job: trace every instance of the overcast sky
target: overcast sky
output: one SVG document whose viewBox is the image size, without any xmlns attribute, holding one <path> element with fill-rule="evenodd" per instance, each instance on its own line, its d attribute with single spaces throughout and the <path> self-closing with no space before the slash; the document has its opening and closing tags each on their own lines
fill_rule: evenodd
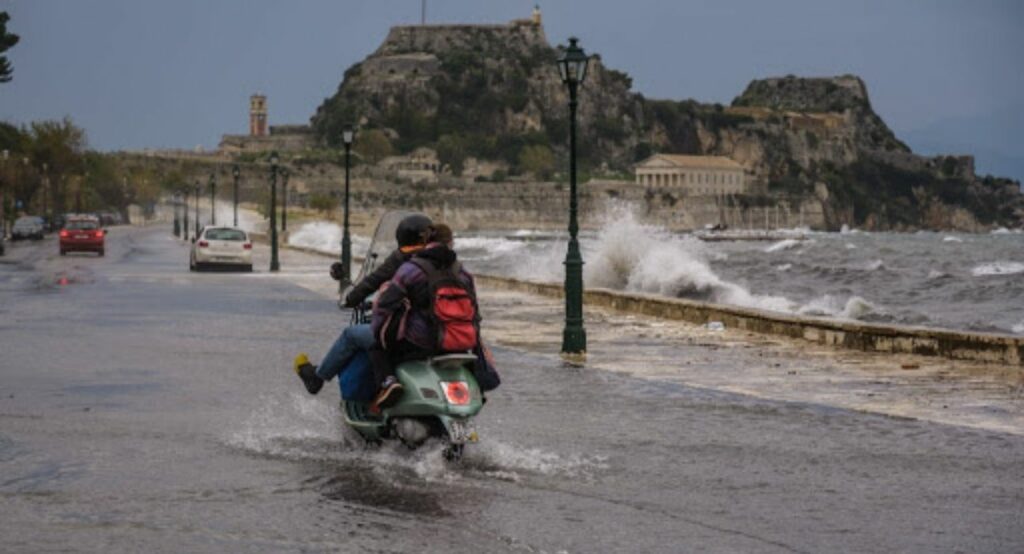
<svg viewBox="0 0 1024 554">
<path fill-rule="evenodd" d="M 1024 126 L 1024 2 L 1013 0 L 803 0 L 630 0 L 540 1 L 548 39 L 556 44 L 575 34 L 588 52 L 600 53 L 606 65 L 631 74 L 635 90 L 647 96 L 729 103 L 752 78 L 783 75 L 821 76 L 853 73 L 865 78 L 874 107 L 902 139 L 922 153 L 961 152 L 978 154 L 979 170 L 1024 178 L 1024 148 L 1018 137 Z M 0 9 L 11 13 L 9 28 L 22 39 L 8 54 L 14 67 L 14 81 L 0 85 L 0 119 L 17 123 L 69 115 L 87 130 L 91 146 L 103 150 L 154 147 L 215 147 L 222 133 L 246 133 L 248 96 L 257 90 L 268 94 L 270 123 L 306 123 L 321 101 L 335 91 L 345 69 L 374 51 L 393 25 L 419 22 L 421 0 L 0 0 Z M 427 3 L 427 22 L 501 22 L 530 15 L 533 0 L 434 0 Z"/>
</svg>

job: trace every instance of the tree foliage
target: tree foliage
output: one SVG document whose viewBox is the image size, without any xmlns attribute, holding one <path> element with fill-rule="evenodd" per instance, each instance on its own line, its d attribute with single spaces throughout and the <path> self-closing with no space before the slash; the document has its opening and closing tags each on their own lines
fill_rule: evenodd
<svg viewBox="0 0 1024 554">
<path fill-rule="evenodd" d="M 553 172 L 555 167 L 555 158 L 550 148 L 541 144 L 527 145 L 521 149 L 519 155 L 519 167 L 524 171 L 531 173 L 539 179 L 543 180 L 547 180 Z"/>
<path fill-rule="evenodd" d="M 19 42 L 20 38 L 18 35 L 11 33 L 7 31 L 7 22 L 10 18 L 8 12 L 0 12 L 0 54 L 2 54 Z M 6 56 L 0 55 L 0 83 L 4 82 L 8 82 L 12 79 L 13 69 Z"/>
<path fill-rule="evenodd" d="M 354 149 L 363 159 L 370 163 L 376 163 L 385 157 L 392 155 L 393 151 L 391 143 L 387 136 L 383 131 L 376 129 L 371 129 L 362 132 L 356 137 Z"/>
</svg>

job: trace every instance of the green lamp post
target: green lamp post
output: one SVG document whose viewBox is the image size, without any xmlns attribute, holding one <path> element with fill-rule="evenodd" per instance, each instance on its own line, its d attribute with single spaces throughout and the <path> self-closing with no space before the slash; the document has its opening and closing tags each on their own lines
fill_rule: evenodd
<svg viewBox="0 0 1024 554">
<path fill-rule="evenodd" d="M 288 197 L 288 183 L 290 175 L 287 167 L 281 168 L 282 184 L 282 210 L 281 214 L 282 218 L 281 228 L 283 232 L 287 232 L 287 219 Z"/>
<path fill-rule="evenodd" d="M 584 80 L 589 59 L 582 49 L 577 45 L 579 39 L 571 37 L 569 46 L 557 61 L 562 81 L 568 86 L 570 101 L 570 209 L 568 229 L 570 235 L 566 259 L 565 290 L 566 316 L 562 347 L 562 354 L 571 357 L 584 357 L 586 350 L 586 333 L 583 325 L 582 300 L 583 294 L 582 271 L 583 263 L 578 240 L 578 225 L 577 218 L 578 206 L 577 195 L 576 128 L 577 97 L 578 89 Z"/>
<path fill-rule="evenodd" d="M 214 173 L 211 173 L 209 177 L 210 200 L 211 206 L 211 215 L 210 222 L 211 226 L 216 225 L 215 214 L 216 183 L 216 178 Z"/>
<path fill-rule="evenodd" d="M 183 210 L 183 239 L 188 242 L 189 238 L 189 192 L 187 186 L 183 191 L 184 202 L 182 206 Z"/>
<path fill-rule="evenodd" d="M 173 237 L 181 237 L 181 231 L 179 214 L 181 206 L 181 196 L 180 192 L 174 192 L 172 197 L 173 217 Z"/>
<path fill-rule="evenodd" d="M 270 271 L 274 272 L 279 271 L 280 267 L 278 256 L 278 239 L 276 217 L 276 194 L 279 157 L 275 150 L 270 156 L 271 170 L 271 185 L 270 228 L 271 252 Z"/>
<path fill-rule="evenodd" d="M 342 277 L 339 283 L 341 292 L 351 283 L 351 242 L 349 221 L 350 207 L 350 153 L 355 134 L 354 129 L 350 126 L 346 126 L 342 134 L 343 142 L 345 150 L 345 176 L 343 224 L 343 234 L 341 248 Z"/>
<path fill-rule="evenodd" d="M 238 227 L 238 202 L 240 170 L 239 166 L 235 164 L 232 170 L 233 180 L 233 226 Z"/>
<path fill-rule="evenodd" d="M 195 219 L 194 240 L 198 240 L 200 233 L 200 216 L 199 212 L 200 208 L 199 206 L 200 202 L 200 183 L 198 179 L 196 179 L 194 185 L 195 211 Z"/>
</svg>

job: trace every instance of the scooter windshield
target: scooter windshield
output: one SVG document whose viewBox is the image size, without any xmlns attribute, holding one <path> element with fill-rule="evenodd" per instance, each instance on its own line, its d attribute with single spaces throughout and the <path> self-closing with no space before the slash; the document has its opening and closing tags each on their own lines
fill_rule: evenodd
<svg viewBox="0 0 1024 554">
<path fill-rule="evenodd" d="M 397 246 L 395 235 L 396 230 L 400 222 L 405 218 L 418 212 L 399 210 L 385 212 L 379 220 L 365 259 L 362 267 L 355 282 L 358 282 L 375 269 L 377 265 L 383 262 L 387 257 Z"/>
</svg>

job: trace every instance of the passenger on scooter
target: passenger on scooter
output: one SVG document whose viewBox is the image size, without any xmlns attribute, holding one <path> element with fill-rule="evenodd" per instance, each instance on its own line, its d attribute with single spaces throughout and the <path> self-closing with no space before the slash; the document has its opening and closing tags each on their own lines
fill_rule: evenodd
<svg viewBox="0 0 1024 554">
<path fill-rule="evenodd" d="M 414 214 L 406 217 L 400 222 L 396 230 L 396 238 L 398 246 L 381 265 L 355 285 L 346 295 L 344 305 L 350 308 L 357 308 L 384 283 L 390 280 L 402 264 L 411 258 L 413 254 L 423 249 L 426 245 L 432 222 L 426 215 Z M 346 327 L 318 366 L 312 366 L 306 353 L 301 353 L 294 359 L 294 370 L 310 394 L 317 394 L 321 389 L 325 381 L 329 381 L 338 375 L 349 363 L 354 355 L 360 350 L 369 350 L 376 340 L 369 324 L 357 324 Z M 331 266 L 330 275 L 336 280 L 340 280 L 342 276 L 340 263 L 336 262 Z"/>
<path fill-rule="evenodd" d="M 379 409 L 393 404 L 401 394 L 402 385 L 394 375 L 394 365 L 402 361 L 426 358 L 440 353 L 436 341 L 436 327 L 431 315 L 432 301 L 427 269 L 418 264 L 425 263 L 436 272 L 446 272 L 468 293 L 472 303 L 474 338 L 478 337 L 479 323 L 474 280 L 472 276 L 457 260 L 456 252 L 452 249 L 453 237 L 451 229 L 445 223 L 432 226 L 428 244 L 400 267 L 393 277 L 381 290 L 374 304 L 372 327 L 377 343 L 370 350 L 370 359 L 377 382 L 381 384 L 381 389 L 373 404 L 374 408 Z"/>
</svg>

